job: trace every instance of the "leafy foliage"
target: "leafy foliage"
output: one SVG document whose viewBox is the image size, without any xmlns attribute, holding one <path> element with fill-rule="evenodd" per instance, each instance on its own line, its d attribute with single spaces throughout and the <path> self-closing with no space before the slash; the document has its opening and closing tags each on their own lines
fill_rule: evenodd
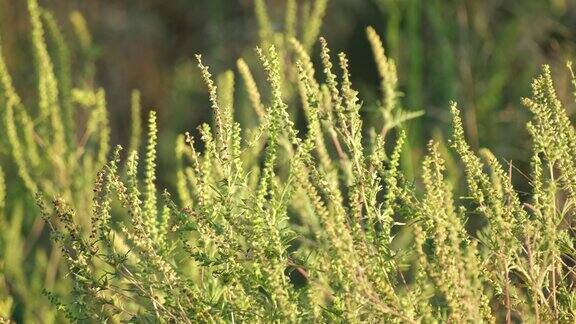
<svg viewBox="0 0 576 324">
<path fill-rule="evenodd" d="M 440 142 L 430 142 L 417 184 L 405 177 L 399 166 L 406 137 L 404 122 L 421 114 L 401 108 L 394 61 L 387 57 L 377 32 L 369 26 L 367 33 L 381 79 L 379 109 L 384 121 L 376 128 L 363 125 L 361 100 L 351 81 L 347 54 L 340 53 L 334 58 L 326 40 L 320 37 L 320 66 L 315 66 L 310 54 L 327 1 L 316 0 L 304 22 L 312 27 L 296 38 L 297 2 L 288 0 L 285 33 L 276 38 L 263 1 L 256 1 L 256 13 L 261 29 L 262 45 L 256 51 L 267 80 L 260 88 L 245 60 L 239 60 L 237 65 L 259 125 L 247 131 L 234 118 L 234 72 L 227 71 L 215 79 L 200 55 L 196 55 L 198 68 L 207 89 L 214 121 L 200 126 L 198 139 L 189 133 L 179 136 L 175 146 L 177 197 L 158 190 L 156 182 L 158 131 L 156 112 L 150 111 L 143 166 L 139 166 L 141 124 L 138 92 L 132 94 L 133 123 L 129 151 L 124 159 L 118 145 L 108 159 L 109 133 L 104 92 L 100 89 L 73 88 L 67 70 L 65 45 L 52 16 L 29 0 L 38 73 L 38 117 L 32 118 L 15 91 L 4 61 L 0 59 L 1 107 L 10 146 L 10 156 L 29 194 L 35 194 L 41 218 L 51 228 L 56 264 L 67 270 L 57 276 L 61 289 L 45 291 L 55 321 L 63 314 L 69 321 L 196 322 L 494 322 L 499 321 L 570 322 L 576 319 L 574 220 L 576 193 L 576 132 L 556 94 L 548 66 L 534 82 L 532 97 L 522 100 L 534 116 L 528 127 L 533 140 L 532 169 L 527 177 L 533 187 L 529 197 L 520 196 L 512 184 L 512 162 L 507 169 L 487 148 L 475 153 L 467 143 L 457 103 L 450 103 L 454 131 L 450 143 L 464 170 L 468 197 L 456 199 L 448 179 Z M 29 285 L 24 275 L 15 271 L 0 272 L 0 315 L 10 318 L 13 300 Z M 0 268 L 16 267 L 23 262 L 10 256 L 8 246 L 21 218 L 3 216 Z M 83 133 L 76 128 L 76 106 L 86 109 L 88 118 Z M 303 112 L 307 129 L 295 128 L 293 111 Z M 467 226 L 471 218 L 487 223 L 477 233 Z M 45 38 L 56 40 L 59 50 L 51 57 Z M 4 210 L 5 185 L 0 171 L 0 209 Z M 44 26 L 52 37 L 45 37 Z"/>
</svg>

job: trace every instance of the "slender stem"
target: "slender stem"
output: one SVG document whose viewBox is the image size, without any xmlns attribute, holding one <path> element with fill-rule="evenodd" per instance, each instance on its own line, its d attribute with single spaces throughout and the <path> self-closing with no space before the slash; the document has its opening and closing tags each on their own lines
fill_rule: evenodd
<svg viewBox="0 0 576 324">
<path fill-rule="evenodd" d="M 535 316 L 536 317 L 535 322 L 536 324 L 540 324 L 540 315 L 538 297 L 537 288 L 533 282 L 532 284 L 532 288 L 531 288 L 533 295 L 533 300 Z M 528 260 L 529 272 L 529 273 L 532 278 L 533 266 L 533 258 L 531 246 L 531 243 L 529 234 L 527 234 L 526 237 L 526 251 Z"/>
<path fill-rule="evenodd" d="M 506 317 L 506 322 L 507 324 L 511 324 L 511 307 L 510 294 L 510 290 L 508 272 L 508 266 L 507 262 L 504 262 L 504 266 L 505 286 L 505 297 Z"/>
</svg>

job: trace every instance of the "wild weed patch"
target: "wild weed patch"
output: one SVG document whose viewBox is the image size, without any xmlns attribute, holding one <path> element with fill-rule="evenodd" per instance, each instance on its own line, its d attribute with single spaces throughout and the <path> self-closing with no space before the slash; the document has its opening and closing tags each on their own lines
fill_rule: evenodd
<svg viewBox="0 0 576 324">
<path fill-rule="evenodd" d="M 533 116 L 528 126 L 532 141 L 531 170 L 523 170 L 532 192 L 521 197 L 512 182 L 512 166 L 486 148 L 476 152 L 468 145 L 457 103 L 449 103 L 453 133 L 448 144 L 430 140 L 416 180 L 407 178 L 399 165 L 403 148 L 410 135 L 402 125 L 423 113 L 402 107 L 395 62 L 386 55 L 378 33 L 369 26 L 366 31 L 381 82 L 377 123 L 364 124 L 363 103 L 352 81 L 346 53 L 333 54 L 325 38 L 317 40 L 327 1 L 314 1 L 304 22 L 297 19 L 297 2 L 287 1 L 285 30 L 279 34 L 272 28 L 264 0 L 254 2 L 262 41 L 256 52 L 261 64 L 252 66 L 238 59 L 237 72 L 227 71 L 214 77 L 203 56 L 196 56 L 199 73 L 205 83 L 214 121 L 200 126 L 196 135 L 180 134 L 174 146 L 176 192 L 169 192 L 157 186 L 158 124 L 154 110 L 142 126 L 138 92 L 132 96 L 132 133 L 128 150 L 111 146 L 104 90 L 71 75 L 68 49 L 54 17 L 33 0 L 28 0 L 38 89 L 34 108 L 25 106 L 0 55 L 0 110 L 7 155 L 28 195 L 36 200 L 36 207 L 9 200 L 12 184 L 0 180 L 0 315 L 10 320 L 15 301 L 23 306 L 26 321 L 46 316 L 46 320 L 95 321 L 178 322 L 514 322 L 573 322 L 576 317 L 574 222 L 576 195 L 576 131 L 556 93 L 549 66 L 532 83 L 532 95 L 522 100 Z M 53 242 L 37 253 L 32 274 L 22 270 L 31 263 L 10 251 L 25 243 L 20 235 L 23 211 L 39 215 L 31 226 L 51 235 Z M 258 126 L 247 130 L 235 119 L 235 75 L 241 76 Z M 465 197 L 456 196 L 447 178 L 446 151 L 456 155 L 466 181 Z M 487 223 L 478 231 L 471 231 L 467 222 L 472 218 Z M 300 130 L 294 123 L 294 114 L 303 114 L 306 128 Z M 255 80 L 252 71 L 260 69 L 267 81 Z M 319 46 L 318 64 L 311 53 Z M 142 132 L 146 133 L 145 145 L 140 145 Z"/>
</svg>

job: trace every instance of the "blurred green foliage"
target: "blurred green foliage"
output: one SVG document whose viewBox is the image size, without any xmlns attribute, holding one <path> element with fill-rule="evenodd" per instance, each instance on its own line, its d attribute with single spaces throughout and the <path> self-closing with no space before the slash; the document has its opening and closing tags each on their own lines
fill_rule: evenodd
<svg viewBox="0 0 576 324">
<path fill-rule="evenodd" d="M 527 115 L 519 106 L 518 98 L 528 93 L 528 84 L 542 63 L 551 64 L 553 68 L 564 65 L 574 52 L 576 24 L 576 3 L 565 0 L 464 0 L 460 1 L 422 0 L 331 0 L 321 34 L 329 38 L 336 49 L 346 49 L 351 59 L 352 81 L 361 86 L 365 97 L 372 92 L 376 97 L 376 77 L 364 33 L 365 26 L 372 25 L 382 36 L 389 55 L 396 60 L 406 107 L 415 110 L 424 109 L 427 116 L 411 123 L 411 129 L 422 136 L 411 138 L 421 144 L 434 133 L 434 129 L 444 128 L 449 115 L 445 108 L 448 101 L 454 99 L 462 103 L 470 139 L 474 147 L 491 146 L 498 153 L 516 159 L 520 158 L 526 146 L 521 136 L 507 136 L 511 133 L 524 135 L 521 126 Z M 142 106 L 159 110 L 160 127 L 179 133 L 209 119 L 207 102 L 199 93 L 201 89 L 198 74 L 184 72 L 189 66 L 194 54 L 203 53 L 216 72 L 234 66 L 237 57 L 247 57 L 250 64 L 255 60 L 253 48 L 258 42 L 258 28 L 252 0 L 170 1 L 146 0 L 138 1 L 48 0 L 41 3 L 53 11 L 66 32 L 70 32 L 69 13 L 78 9 L 86 18 L 94 36 L 97 57 L 96 78 L 98 84 L 109 90 L 107 99 L 112 110 L 113 137 L 117 143 L 128 137 L 123 124 L 129 115 L 129 99 L 132 88 L 142 91 Z M 2 0 L 0 5 L 1 31 L 10 70 L 20 74 L 16 79 L 24 85 L 34 82 L 24 67 L 28 61 L 25 2 Z M 267 4 L 274 29 L 281 30 L 283 23 L 285 0 L 269 0 Z M 415 164 L 421 152 L 415 151 Z"/>
</svg>

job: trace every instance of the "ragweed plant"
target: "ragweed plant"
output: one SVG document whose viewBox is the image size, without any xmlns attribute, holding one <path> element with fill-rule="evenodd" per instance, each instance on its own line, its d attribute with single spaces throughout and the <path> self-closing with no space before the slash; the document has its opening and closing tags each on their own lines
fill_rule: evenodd
<svg viewBox="0 0 576 324">
<path fill-rule="evenodd" d="M 3 58 L 0 59 L 1 90 L 4 110 L 3 122 L 10 147 L 11 154 L 19 175 L 29 192 L 33 194 L 40 191 L 50 194 L 61 193 L 72 201 L 82 202 L 90 189 L 85 183 L 92 183 L 96 174 L 106 163 L 109 149 L 109 132 L 104 89 L 74 88 L 71 83 L 69 51 L 58 26 L 50 12 L 38 6 L 36 0 L 29 0 L 28 5 L 32 30 L 32 37 L 38 88 L 38 100 L 36 105 L 27 107 L 15 88 Z M 86 119 L 85 125 L 76 123 L 79 118 Z M 84 177 L 74 177 L 81 172 Z"/>
<path fill-rule="evenodd" d="M 56 239 L 64 254 L 74 282 L 71 297 L 48 295 L 70 319 L 80 321 L 88 318 L 177 321 L 296 321 L 338 318 L 375 320 L 382 317 L 415 321 L 417 315 L 394 288 L 401 258 L 389 248 L 396 196 L 400 191 L 397 178 L 401 144 L 405 136 L 400 132 L 396 148 L 387 156 L 381 129 L 373 132 L 371 150 L 365 150 L 359 100 L 350 80 L 347 57 L 342 53 L 337 57 L 343 80 L 338 81 L 326 41 L 321 39 L 323 70 L 327 80 L 324 85 L 315 79 L 309 57 L 302 52 L 297 64 L 299 90 L 309 127 L 304 136 L 300 135 L 290 118 L 284 101 L 280 57 L 274 45 L 257 51 L 269 84 L 270 102 L 262 102 L 255 82 L 249 85 L 254 105 L 261 108 L 262 122 L 246 140 L 242 138 L 240 125 L 234 121 L 231 98 L 231 76 L 214 83 L 209 69 L 197 55 L 198 67 L 207 87 L 214 117 L 213 125 L 205 124 L 198 128 L 204 149 L 199 153 L 192 135 L 181 136 L 175 150 L 179 159 L 178 190 L 183 206 L 179 208 L 166 193 L 163 206 L 158 207 L 155 185 L 156 127 L 155 114 L 151 114 L 143 182 L 138 181 L 138 153 L 129 152 L 125 176 L 120 176 L 117 151 L 97 179 L 91 216 L 80 216 L 60 198 L 54 199 L 53 207 L 39 200 L 45 216 L 57 233 Z M 114 217 L 111 213 L 112 198 L 119 200 L 126 216 Z M 91 219 L 90 230 L 83 230 L 73 220 L 79 217 Z M 302 222 L 302 228 L 293 229 L 293 221 Z"/>
<path fill-rule="evenodd" d="M 471 199 L 475 205 L 474 210 L 488 221 L 489 225 L 479 234 L 480 250 L 485 256 L 485 276 L 494 292 L 493 298 L 500 301 L 500 309 L 508 323 L 515 317 L 524 321 L 547 322 L 552 321 L 569 322 L 574 320 L 574 268 L 573 195 L 574 179 L 571 175 L 575 164 L 572 156 L 573 148 L 574 128 L 556 95 L 549 67 L 545 66 L 542 73 L 533 83 L 533 96 L 522 101 L 534 114 L 534 118 L 528 125 L 534 144 L 532 171 L 528 176 L 533 189 L 531 201 L 524 203 L 512 185 L 512 165 L 510 161 L 508 172 L 488 150 L 481 151 L 485 163 L 471 151 L 464 139 L 462 124 L 456 105 L 452 104 L 452 111 L 455 127 L 453 146 L 460 156 L 464 166 Z M 490 168 L 490 174 L 484 171 L 485 167 Z"/>
<path fill-rule="evenodd" d="M 72 75 L 72 53 L 58 24 L 51 12 L 38 6 L 37 0 L 29 0 L 28 5 L 36 82 L 36 101 L 21 96 L 15 86 L 0 46 L 0 107 L 1 127 L 7 147 L 3 149 L 2 160 L 10 160 L 17 174 L 9 176 L 14 183 L 9 204 L 4 212 L 1 236 L 0 255 L 4 263 L 2 275 L 9 284 L 2 286 L 1 291 L 10 295 L 19 311 L 19 320 L 26 321 L 44 320 L 49 322 L 57 318 L 47 305 L 45 298 L 40 297 L 45 289 L 65 290 L 68 284 L 61 269 L 61 252 L 49 244 L 45 245 L 43 238 L 48 232 L 42 219 L 34 216 L 38 213 L 34 206 L 34 195 L 60 196 L 80 211 L 89 210 L 93 187 L 97 174 L 106 164 L 108 159 L 110 134 L 104 89 L 93 87 L 91 78 L 93 66 L 87 56 L 80 73 Z M 91 37 L 79 12 L 73 12 L 71 20 L 84 52 L 92 48 Z M 90 218 L 76 218 L 73 222 L 85 226 L 90 222 Z M 16 177 L 20 178 L 24 190 L 19 192 Z M 35 268 L 28 274 L 27 268 Z M 79 57 L 85 58 L 82 52 Z"/>
<path fill-rule="evenodd" d="M 375 29 L 366 29 L 381 79 L 380 123 L 365 124 L 361 115 L 365 106 L 353 84 L 348 59 L 344 52 L 334 56 L 324 38 L 319 38 L 319 65 L 315 65 L 310 54 L 325 1 L 303 9 L 311 27 L 299 41 L 295 26 L 297 1 L 287 1 L 286 31 L 277 42 L 262 0 L 255 2 L 263 43 L 256 51 L 266 82 L 257 81 L 244 59 L 237 62 L 257 124 L 247 130 L 237 121 L 234 72 L 228 70 L 215 78 L 201 55 L 196 56 L 198 71 L 206 87 L 213 119 L 198 128 L 198 135 L 180 134 L 175 144 L 177 196 L 157 187 L 158 128 L 156 112 L 149 113 L 144 154 L 140 154 L 141 135 L 139 94 L 135 91 L 132 100 L 133 129 L 125 159 L 120 145 L 108 156 L 108 131 L 103 90 L 62 89 L 62 76 L 53 72 L 37 12 L 45 12 L 30 0 L 34 42 L 40 67 L 38 118 L 32 118 L 13 89 L 5 64 L 1 65 L 3 109 L 13 157 L 23 183 L 34 195 L 43 220 L 49 227 L 67 276 L 56 290 L 46 286 L 45 299 L 51 302 L 49 322 L 59 314 L 74 322 L 389 322 L 398 323 L 439 322 L 573 322 L 576 317 L 574 223 L 576 191 L 576 131 L 556 94 L 548 66 L 534 82 L 532 97 L 522 100 L 535 116 L 528 126 L 533 142 L 531 171 L 526 174 L 533 192 L 521 197 L 511 182 L 515 171 L 513 163 L 504 164 L 486 148 L 476 153 L 466 141 L 460 113 L 455 103 L 450 104 L 454 131 L 450 142 L 465 174 L 467 196 L 457 198 L 446 176 L 448 168 L 438 143 L 431 141 L 417 182 L 406 178 L 399 165 L 408 136 L 402 123 L 420 114 L 404 111 L 400 105 L 395 64 L 386 55 Z M 0 273 L 0 315 L 10 318 L 14 301 L 22 300 L 22 278 L 9 271 Z M 68 127 L 62 95 L 72 108 L 78 105 L 90 111 L 81 142 L 76 140 L 77 131 Z M 2 251 L 19 231 L 21 216 L 2 217 Z M 21 264 L 13 254 L 3 253 L 0 269 Z M 296 128 L 293 111 L 302 111 L 306 128 Z M 471 217 L 488 224 L 478 231 L 468 226 Z M 40 155 L 44 136 L 55 144 Z M 0 180 L 0 213 L 4 206 L 4 182 Z M 91 180 L 90 190 L 73 183 Z M 71 170 L 88 174 L 80 180 Z"/>
</svg>

